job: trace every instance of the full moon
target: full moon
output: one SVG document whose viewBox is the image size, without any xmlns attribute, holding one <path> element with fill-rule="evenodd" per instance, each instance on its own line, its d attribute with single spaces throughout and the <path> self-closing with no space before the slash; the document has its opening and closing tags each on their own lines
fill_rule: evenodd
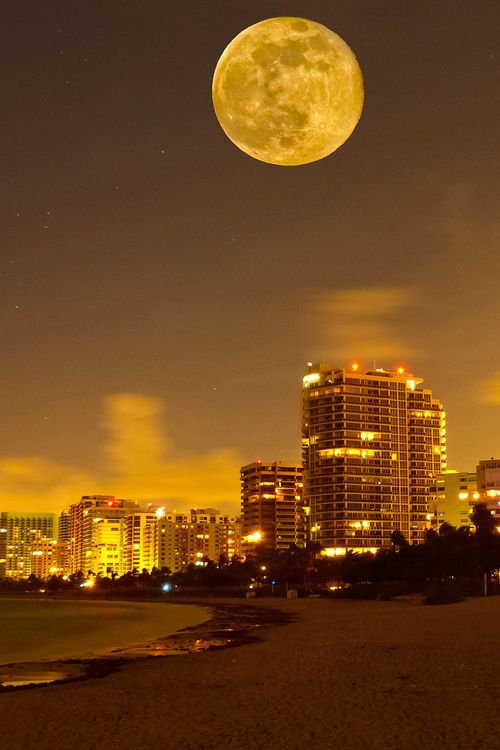
<svg viewBox="0 0 500 750">
<path fill-rule="evenodd" d="M 264 20 L 245 29 L 231 41 L 222 54 L 215 69 L 212 90 L 214 108 L 218 121 L 228 137 L 239 149 L 254 158 L 271 164 L 287 166 L 306 164 L 326 157 L 342 145 L 352 133 L 361 115 L 364 95 L 362 74 L 353 51 L 339 36 L 323 25 L 310 20 L 294 17 L 280 17 Z"/>
</svg>

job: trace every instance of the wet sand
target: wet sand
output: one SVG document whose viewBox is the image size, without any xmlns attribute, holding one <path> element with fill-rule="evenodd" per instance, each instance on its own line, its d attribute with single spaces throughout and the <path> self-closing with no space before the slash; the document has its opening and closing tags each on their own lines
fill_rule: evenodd
<svg viewBox="0 0 500 750">
<path fill-rule="evenodd" d="M 13 750 L 44 750 L 55 747 L 92 750 L 111 750 L 154 747 L 182 750 L 246 750 L 250 748 L 280 750 L 330 750 L 421 750 L 422 746 L 435 750 L 498 748 L 499 638 L 500 597 L 485 599 L 473 599 L 451 606 L 424 607 L 414 602 L 357 602 L 311 599 L 294 601 L 257 600 L 254 607 L 274 607 L 297 618 L 287 625 L 256 628 L 263 640 L 231 649 L 132 662 L 103 678 L 0 694 L 0 717 L 3 744 Z"/>
<path fill-rule="evenodd" d="M 148 627 L 141 627 L 144 617 L 133 625 L 136 632 L 138 627 L 142 640 L 131 642 L 132 630 L 119 634 L 118 640 L 122 640 L 126 644 L 109 649 L 95 649 L 88 655 L 70 658 L 64 656 L 64 649 L 60 650 L 61 658 L 41 659 L 0 665 L 0 694 L 19 689 L 30 689 L 56 682 L 79 681 L 104 677 L 124 667 L 133 661 L 191 653 L 199 653 L 212 649 L 231 648 L 259 640 L 258 629 L 266 625 L 289 623 L 294 617 L 277 608 L 253 607 L 233 602 L 213 605 L 209 608 L 196 602 L 177 604 L 173 602 L 164 602 L 159 612 L 137 609 L 144 605 L 135 603 L 128 617 L 139 614 L 153 616 L 152 622 L 145 625 L 153 625 L 155 636 L 161 626 L 163 635 L 146 641 Z M 113 635 L 116 641 L 121 608 L 96 610 L 100 616 L 112 614 L 115 619 L 105 636 L 107 642 Z M 54 644 L 43 643 L 46 652 L 48 647 L 54 649 Z M 31 650 L 31 645 L 27 643 L 25 654 Z M 95 607 L 89 607 L 87 615 L 94 611 Z M 33 624 L 31 623 L 26 632 L 32 632 Z M 192 623 L 179 630 L 180 624 Z M 115 602 L 124 605 L 125 612 L 128 602 Z M 172 634 L 175 623 L 177 629 Z"/>
</svg>

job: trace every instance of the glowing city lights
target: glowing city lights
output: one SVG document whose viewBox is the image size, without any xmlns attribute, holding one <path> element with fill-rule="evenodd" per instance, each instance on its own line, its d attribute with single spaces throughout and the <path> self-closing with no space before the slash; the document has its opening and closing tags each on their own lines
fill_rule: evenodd
<svg viewBox="0 0 500 750">
<path fill-rule="evenodd" d="M 246 541 L 250 543 L 258 543 L 262 541 L 263 537 L 263 535 L 261 531 L 257 531 L 255 532 L 250 534 L 246 536 Z"/>
</svg>

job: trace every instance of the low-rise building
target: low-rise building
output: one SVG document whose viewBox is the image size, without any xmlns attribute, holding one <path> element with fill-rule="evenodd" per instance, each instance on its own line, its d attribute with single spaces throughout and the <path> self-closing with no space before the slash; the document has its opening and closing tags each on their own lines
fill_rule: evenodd
<svg viewBox="0 0 500 750">
<path fill-rule="evenodd" d="M 173 572 L 185 570 L 189 564 L 203 564 L 207 559 L 217 563 L 221 556 L 229 560 L 241 554 L 241 523 L 238 517 L 220 513 L 218 509 L 194 509 L 187 513 L 168 512 L 161 508 L 157 510 L 158 519 L 153 527 L 153 547 L 155 555 L 155 566 L 159 568 L 166 567 Z"/>
<path fill-rule="evenodd" d="M 481 501 L 486 503 L 489 509 L 493 514 L 500 525 L 500 459 L 491 458 L 487 460 L 480 460 L 477 466 L 477 477 L 478 489 Z"/>
<path fill-rule="evenodd" d="M 453 470 L 448 470 L 437 475 L 430 486 L 430 521 L 432 527 L 438 529 L 442 524 L 446 523 L 458 528 L 462 526 L 471 526 L 470 518 L 475 503 L 480 500 L 477 484 L 477 477 L 475 472 L 460 472 Z"/>
</svg>

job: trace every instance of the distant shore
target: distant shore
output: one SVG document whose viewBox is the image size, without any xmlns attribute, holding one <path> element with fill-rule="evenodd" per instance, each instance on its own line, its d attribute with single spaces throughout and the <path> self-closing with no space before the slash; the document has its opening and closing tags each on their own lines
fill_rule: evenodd
<svg viewBox="0 0 500 750">
<path fill-rule="evenodd" d="M 423 607 L 417 600 L 386 602 L 313 599 L 295 600 L 255 600 L 247 610 L 254 610 L 260 640 L 235 648 L 169 658 L 142 660 L 123 665 L 121 669 L 98 679 L 0 694 L 0 715 L 10 719 L 2 722 L 2 740 L 12 750 L 41 750 L 69 744 L 87 749 L 131 750 L 138 747 L 176 747 L 180 750 L 245 750 L 249 749 L 302 750 L 333 747 L 337 750 L 445 750 L 487 749 L 497 747 L 498 687 L 498 664 L 500 597 L 471 599 L 449 606 Z M 281 627 L 258 625 L 258 610 L 272 610 L 293 620 Z M 205 603 L 214 606 L 235 606 L 234 600 Z M 27 715 L 39 717 L 36 722 L 26 720 Z"/>
</svg>

